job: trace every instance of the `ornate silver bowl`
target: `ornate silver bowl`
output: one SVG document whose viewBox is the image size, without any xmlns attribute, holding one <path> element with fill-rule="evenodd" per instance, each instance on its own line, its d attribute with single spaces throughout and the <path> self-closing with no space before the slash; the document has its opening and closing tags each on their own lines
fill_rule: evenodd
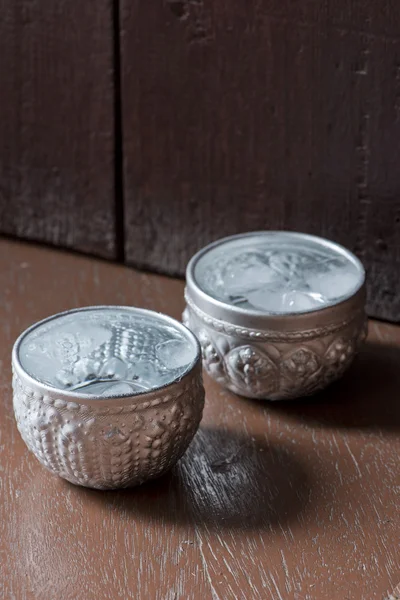
<svg viewBox="0 0 400 600">
<path fill-rule="evenodd" d="M 12 354 L 14 411 L 19 431 L 26 444 L 44 466 L 54 473 L 75 484 L 102 489 L 131 486 L 159 476 L 172 466 L 186 450 L 200 423 L 204 402 L 199 344 L 191 332 L 171 318 L 151 311 L 128 307 L 102 306 L 73 310 L 53 316 L 30 327 L 16 341 Z"/>
<path fill-rule="evenodd" d="M 291 399 L 314 393 L 341 376 L 350 364 L 367 333 L 367 321 L 365 313 L 365 271 L 359 260 L 348 250 L 330 241 L 310 235 L 288 232 L 256 232 L 222 239 L 204 248 L 192 258 L 187 268 L 186 307 L 183 318 L 185 323 L 197 336 L 201 344 L 204 367 L 211 377 L 230 390 L 247 397 L 272 400 Z"/>
</svg>

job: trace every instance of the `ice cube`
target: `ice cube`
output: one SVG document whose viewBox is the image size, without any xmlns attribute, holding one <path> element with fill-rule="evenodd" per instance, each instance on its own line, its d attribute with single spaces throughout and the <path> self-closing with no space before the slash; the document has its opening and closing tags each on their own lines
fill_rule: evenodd
<svg viewBox="0 0 400 600">
<path fill-rule="evenodd" d="M 99 395 L 106 396 L 117 396 L 124 395 L 133 394 L 137 393 L 141 391 L 145 391 L 147 388 L 143 386 L 134 382 L 125 382 L 117 381 L 109 384 L 103 390 Z"/>
<path fill-rule="evenodd" d="M 248 302 L 255 308 L 263 311 L 270 312 L 281 312 L 283 305 L 283 301 L 284 291 L 280 290 L 277 291 L 269 287 L 265 287 L 249 292 L 246 296 Z"/>
<path fill-rule="evenodd" d="M 120 358 L 112 357 L 103 363 L 99 372 L 99 378 L 105 379 L 108 378 L 116 380 L 121 380 L 126 378 L 128 369 L 126 364 Z"/>
<path fill-rule="evenodd" d="M 337 270 L 307 277 L 307 282 L 310 288 L 313 292 L 321 294 L 330 300 L 351 294 L 355 289 L 359 281 L 359 276 L 353 272 L 348 272 L 341 270 Z"/>
<path fill-rule="evenodd" d="M 260 288 L 265 285 L 280 281 L 280 277 L 269 265 L 259 264 L 259 265 L 246 268 L 235 272 L 225 279 L 225 290 L 231 295 L 245 294 L 248 291 Z"/>
<path fill-rule="evenodd" d="M 86 394 L 90 394 L 96 396 L 101 396 L 105 397 L 112 396 L 116 396 L 132 394 L 135 394 L 148 388 L 134 382 L 108 381 L 101 381 L 97 380 L 80 385 L 73 388 L 76 391 L 80 391 Z"/>
<path fill-rule="evenodd" d="M 191 363 L 194 359 L 194 350 L 185 340 L 169 340 L 161 343 L 156 346 L 156 355 L 162 366 L 167 369 L 172 370 L 185 367 Z"/>
<path fill-rule="evenodd" d="M 284 301 L 283 305 L 286 311 L 291 312 L 299 312 L 311 310 L 318 308 L 324 305 L 326 301 L 324 297 L 320 294 L 312 293 L 301 291 L 294 290 L 285 294 Z"/>
<path fill-rule="evenodd" d="M 288 291 L 286 288 L 274 289 L 266 287 L 247 294 L 247 300 L 253 307 L 266 312 L 288 313 L 291 312 L 302 312 L 319 308 L 324 305 L 325 299 L 319 294 L 311 293 L 302 291 L 292 290 Z"/>
</svg>

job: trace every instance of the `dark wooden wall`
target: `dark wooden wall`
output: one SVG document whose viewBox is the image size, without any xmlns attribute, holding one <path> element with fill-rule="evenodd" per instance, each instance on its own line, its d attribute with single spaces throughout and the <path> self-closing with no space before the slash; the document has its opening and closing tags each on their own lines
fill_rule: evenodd
<svg viewBox="0 0 400 600">
<path fill-rule="evenodd" d="M 112 13 L 109 0 L 0 0 L 0 232 L 24 238 L 38 240 L 111 258 L 116 255 L 114 196 L 113 38 Z"/>
<path fill-rule="evenodd" d="M 400 321 L 400 11 L 397 0 L 220 0 L 130 0 L 62 1 L 55 6 L 50 0 L 0 0 L 0 61 L 1 91 L 0 152 L 0 231 L 124 260 L 137 266 L 173 274 L 183 274 L 187 260 L 201 245 L 224 235 L 253 229 L 284 228 L 316 233 L 338 241 L 353 249 L 369 268 L 369 310 L 372 315 Z"/>
</svg>

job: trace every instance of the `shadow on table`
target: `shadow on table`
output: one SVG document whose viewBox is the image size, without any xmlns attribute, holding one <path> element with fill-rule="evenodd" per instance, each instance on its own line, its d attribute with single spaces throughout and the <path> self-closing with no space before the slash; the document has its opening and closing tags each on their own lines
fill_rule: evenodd
<svg viewBox="0 0 400 600">
<path fill-rule="evenodd" d="M 235 528 L 244 530 L 266 528 L 278 523 L 283 526 L 287 523 L 294 520 L 304 511 L 309 498 L 312 483 L 303 466 L 287 448 L 274 445 L 269 446 L 264 439 L 253 437 L 202 426 L 185 456 L 169 474 L 136 488 L 106 493 L 89 490 L 81 490 L 92 499 L 105 504 L 110 508 L 130 513 L 135 518 L 141 518 L 175 524 L 194 524 L 199 527 L 218 528 Z"/>
<path fill-rule="evenodd" d="M 279 413 L 304 421 L 315 422 L 321 425 L 343 428 L 375 429 L 392 431 L 400 430 L 400 348 L 374 343 L 367 343 L 343 378 L 315 396 L 292 401 L 268 403 L 268 410 Z"/>
</svg>

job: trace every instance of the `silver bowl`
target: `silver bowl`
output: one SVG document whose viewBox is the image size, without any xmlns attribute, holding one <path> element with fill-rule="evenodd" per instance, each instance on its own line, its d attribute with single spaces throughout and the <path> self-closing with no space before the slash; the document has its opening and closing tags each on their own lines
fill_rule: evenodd
<svg viewBox="0 0 400 600">
<path fill-rule="evenodd" d="M 197 336 L 201 344 L 204 368 L 213 379 L 237 394 L 252 398 L 276 400 L 298 398 L 320 390 L 342 375 L 349 366 L 367 333 L 367 321 L 365 311 L 365 273 L 362 264 L 352 253 L 337 244 L 318 237 L 293 232 L 256 232 L 222 239 L 204 248 L 193 257 L 187 267 L 186 308 L 183 317 L 184 322 Z"/>
<path fill-rule="evenodd" d="M 55 315 L 30 327 L 16 341 L 12 352 L 14 410 L 18 428 L 27 446 L 47 469 L 72 483 L 93 488 L 106 489 L 132 486 L 159 476 L 172 466 L 186 450 L 200 423 L 204 402 L 204 391 L 202 383 L 200 346 L 193 334 L 180 324 L 167 316 L 141 309 L 111 306 L 76 309 Z"/>
</svg>

